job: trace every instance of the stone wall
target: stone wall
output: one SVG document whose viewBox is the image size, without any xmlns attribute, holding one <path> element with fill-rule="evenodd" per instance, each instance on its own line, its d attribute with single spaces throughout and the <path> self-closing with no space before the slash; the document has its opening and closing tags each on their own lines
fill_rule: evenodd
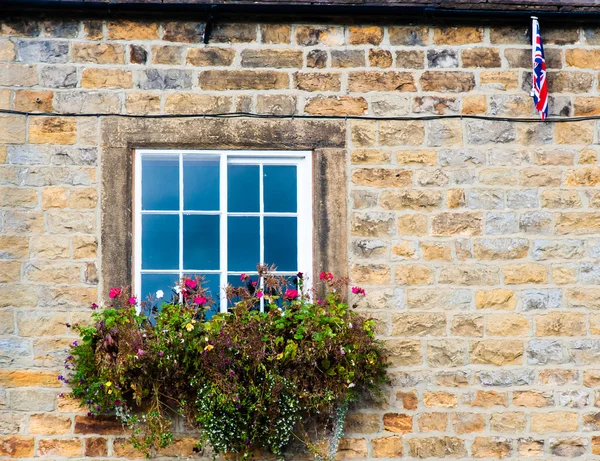
<svg viewBox="0 0 600 461">
<path fill-rule="evenodd" d="M 346 150 L 349 276 L 368 291 L 360 307 L 374 316 L 392 354 L 391 387 L 382 398 L 357 408 L 349 418 L 339 458 L 593 458 L 600 450 L 600 313 L 600 170 L 597 153 L 596 121 L 544 124 L 464 119 L 417 121 L 342 121 L 347 139 L 334 147 Z M 204 24 L 169 20 L 142 23 L 115 19 L 81 20 L 0 20 L 0 108 L 23 111 L 143 114 L 245 111 L 258 113 L 391 116 L 448 114 L 514 116 L 531 116 L 529 38 L 525 27 L 354 26 L 294 24 L 216 24 L 208 47 L 201 43 Z M 74 337 L 67 324 L 87 321 L 90 303 L 98 300 L 102 216 L 98 196 L 122 193 L 122 189 L 102 190 L 100 164 L 107 147 L 103 140 L 124 128 L 111 117 L 0 116 L 0 458 L 137 457 L 125 443 L 120 426 L 109 419 L 90 419 L 71 400 L 57 397 L 63 391 L 57 379 L 67 347 Z M 600 28 L 548 29 L 543 24 L 553 115 L 599 115 Z M 275 144 L 295 148 L 294 124 L 262 123 Z M 193 439 L 185 434 L 165 455 L 190 455 Z M 179 121 L 161 121 L 164 132 L 175 134 Z M 259 128 L 248 119 L 248 133 Z"/>
</svg>

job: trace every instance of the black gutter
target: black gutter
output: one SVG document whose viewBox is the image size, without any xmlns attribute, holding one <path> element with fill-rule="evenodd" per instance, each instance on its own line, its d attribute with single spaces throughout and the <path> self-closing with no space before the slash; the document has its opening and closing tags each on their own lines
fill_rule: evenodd
<svg viewBox="0 0 600 461">
<path fill-rule="evenodd" d="M 576 11 L 559 7 L 546 6 L 542 9 L 531 8 L 522 10 L 490 9 L 456 9 L 416 6 L 402 6 L 378 3 L 336 4 L 317 2 L 309 5 L 283 1 L 271 3 L 209 3 L 175 2 L 161 3 L 140 1 L 117 2 L 31 0 L 0 0 L 0 10 L 3 16 L 11 15 L 28 16 L 32 14 L 63 14 L 67 13 L 71 16 L 90 16 L 113 17 L 117 16 L 154 17 L 158 15 L 164 17 L 196 19 L 201 17 L 205 19 L 211 16 L 220 18 L 235 17 L 239 20 L 247 19 L 266 21 L 282 19 L 309 21 L 319 21 L 325 19 L 329 22 L 364 22 L 366 18 L 375 23 L 406 22 L 499 24 L 522 24 L 529 21 L 529 17 L 534 14 L 546 25 L 565 26 L 566 21 L 569 25 L 588 23 L 597 25 L 600 19 L 600 4 L 597 11 Z"/>
</svg>

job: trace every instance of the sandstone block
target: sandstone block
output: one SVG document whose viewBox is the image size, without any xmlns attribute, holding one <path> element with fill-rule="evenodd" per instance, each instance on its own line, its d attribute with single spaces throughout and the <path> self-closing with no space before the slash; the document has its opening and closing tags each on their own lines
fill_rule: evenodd
<svg viewBox="0 0 600 461">
<path fill-rule="evenodd" d="M 286 44 L 290 43 L 291 37 L 291 26 L 286 24 L 262 24 L 261 27 L 262 43 L 273 44 Z"/>
<path fill-rule="evenodd" d="M 459 314 L 452 317 L 451 330 L 451 334 L 455 336 L 474 337 L 479 337 L 483 336 L 483 332 L 484 316 L 473 314 Z"/>
<path fill-rule="evenodd" d="M 418 365 L 422 363 L 422 355 L 420 342 L 415 340 L 401 340 L 388 340 L 384 342 L 389 353 L 389 359 L 392 366 L 407 366 Z M 384 427 L 385 425 L 385 419 L 384 421 Z"/>
<path fill-rule="evenodd" d="M 498 437 L 476 437 L 471 448 L 473 457 L 478 458 L 497 458 L 499 459 L 504 458 L 510 455 L 512 450 L 510 440 Z"/>
<path fill-rule="evenodd" d="M 548 271 L 546 267 L 540 264 L 530 263 L 524 263 L 526 264 L 509 265 L 503 266 L 502 270 L 504 277 L 504 282 L 507 284 L 517 284 L 540 283 L 547 283 Z"/>
<path fill-rule="evenodd" d="M 187 55 L 187 64 L 190 65 L 199 67 L 222 66 L 230 66 L 233 62 L 235 55 L 235 50 L 228 48 L 206 47 L 208 48 L 189 48 Z"/>
<path fill-rule="evenodd" d="M 8 436 L 0 436 L 0 456 L 6 456 L 12 458 L 22 458 L 33 457 L 34 453 L 34 438 L 29 436 L 13 435 Z"/>
<path fill-rule="evenodd" d="M 482 215 L 479 213 L 470 212 L 456 213 L 447 212 L 445 213 L 440 213 L 432 217 L 432 235 L 437 236 L 471 236 L 480 235 L 482 232 Z"/>
<path fill-rule="evenodd" d="M 492 68 L 501 67 L 501 58 L 499 49 L 495 48 L 487 48 L 480 47 L 476 48 L 466 48 L 461 51 L 462 66 L 466 68 Z"/>
<path fill-rule="evenodd" d="M 430 367 L 445 367 L 443 368 L 463 366 L 465 365 L 466 350 L 466 344 L 460 340 L 436 340 L 427 342 L 427 360 Z"/>
<path fill-rule="evenodd" d="M 487 340 L 483 341 L 473 341 L 470 345 L 470 359 L 471 363 L 483 364 L 487 364 L 499 366 L 514 364 L 521 364 L 523 361 L 524 347 L 522 341 L 510 340 Z"/>
<path fill-rule="evenodd" d="M 425 71 L 420 78 L 421 87 L 423 91 L 446 92 L 459 92 L 461 93 L 473 90 L 475 86 L 475 81 L 473 73 L 458 71 Z"/>
<path fill-rule="evenodd" d="M 413 209 L 414 210 L 430 210 L 439 207 L 443 198 L 439 191 L 420 189 L 409 189 L 400 191 L 386 191 L 381 194 L 380 199 L 380 204 L 384 209 L 393 210 Z"/>
<path fill-rule="evenodd" d="M 389 266 L 383 265 L 365 265 L 353 264 L 350 269 L 350 276 L 353 281 L 357 283 L 370 284 L 376 284 L 374 285 L 389 283 L 390 279 L 390 270 Z"/>
<path fill-rule="evenodd" d="M 411 456 L 422 459 L 427 458 L 443 458 L 447 457 L 454 458 L 466 456 L 467 454 L 464 441 L 456 437 L 443 436 L 445 437 L 413 438 L 408 440 Z"/>
<path fill-rule="evenodd" d="M 365 99 L 361 97 L 342 96 L 340 97 L 316 97 L 309 100 L 304 109 L 306 113 L 317 115 L 362 115 L 367 112 L 368 106 Z"/>
<path fill-rule="evenodd" d="M 385 146 L 406 145 L 419 145 L 423 144 L 424 138 L 424 123 L 421 121 L 381 121 L 379 124 L 379 140 L 380 144 Z"/>
<path fill-rule="evenodd" d="M 388 72 L 372 71 L 357 71 L 349 73 L 348 80 L 348 89 L 352 92 L 390 91 L 416 91 L 413 75 L 408 72 L 386 71 Z"/>
<path fill-rule="evenodd" d="M 383 437 L 371 440 L 373 455 L 373 457 L 378 458 L 397 458 L 403 456 L 403 450 L 402 441 L 401 437 L 395 436 L 390 437 Z"/>
<path fill-rule="evenodd" d="M 336 46 L 343 45 L 344 41 L 344 32 L 342 28 L 336 27 L 308 26 L 297 26 L 295 33 L 296 44 L 303 46 L 308 46 L 323 45 Z"/>
<path fill-rule="evenodd" d="M 126 102 L 125 104 L 126 112 L 130 114 L 156 114 L 160 113 L 160 96 L 159 94 L 144 92 L 136 92 L 126 94 Z"/>
<path fill-rule="evenodd" d="M 256 25 L 251 23 L 224 23 L 216 23 L 211 34 L 211 42 L 220 43 L 249 43 L 257 40 L 257 34 Z"/>
<path fill-rule="evenodd" d="M 430 267 L 422 265 L 401 265 L 396 267 L 395 274 L 395 282 L 401 285 L 428 285 L 433 283 L 434 273 Z"/>
<path fill-rule="evenodd" d="M 265 67 L 274 68 L 302 68 L 303 54 L 301 50 L 277 49 L 261 49 L 259 50 L 247 49 L 242 51 L 241 56 L 241 63 L 242 67 L 255 68 Z"/>
<path fill-rule="evenodd" d="M 529 336 L 531 328 L 529 321 L 527 318 L 519 314 L 513 313 L 507 314 L 496 314 L 487 316 L 486 331 L 487 334 L 493 336 Z"/>
<path fill-rule="evenodd" d="M 123 20 L 117 20 L 113 21 L 109 21 L 107 26 L 108 28 L 108 39 L 125 40 L 154 40 L 158 39 L 159 31 L 158 23 L 154 22 L 135 21 Z"/>
<path fill-rule="evenodd" d="M 451 414 L 450 419 L 450 423 L 453 429 L 456 434 L 478 433 L 484 431 L 486 427 L 486 415 L 478 413 L 471 413 L 459 412 Z"/>
<path fill-rule="evenodd" d="M 363 214 L 353 214 L 351 221 L 351 231 L 352 235 L 356 235 L 364 237 L 379 237 L 392 235 L 394 228 L 394 219 L 393 215 L 385 213 L 365 213 Z"/>
<path fill-rule="evenodd" d="M 124 54 L 125 50 L 123 45 L 114 43 L 84 43 L 86 42 L 78 43 L 72 43 L 71 58 L 73 62 L 80 62 L 100 64 L 124 64 Z"/>
<path fill-rule="evenodd" d="M 480 309 L 513 310 L 516 306 L 516 299 L 514 291 L 503 289 L 492 289 L 494 290 L 482 291 L 477 291 L 476 296 L 476 308 Z"/>
<path fill-rule="evenodd" d="M 379 45 L 383 38 L 383 28 L 378 26 L 356 26 L 349 28 L 349 43 L 352 45 L 360 45 L 364 44 Z"/>
<path fill-rule="evenodd" d="M 385 430 L 396 433 L 400 433 L 402 434 L 412 432 L 412 416 L 406 414 L 390 413 L 386 413 L 383 418 L 384 428 Z"/>
<path fill-rule="evenodd" d="M 71 426 L 71 419 L 68 417 L 50 414 L 35 414 L 30 416 L 29 425 L 29 434 L 53 435 L 69 433 Z"/>
<path fill-rule="evenodd" d="M 175 21 L 171 22 L 163 23 L 164 33 L 162 39 L 166 41 L 174 42 L 193 43 L 198 43 L 202 41 L 205 29 L 205 24 L 193 21 L 186 22 L 182 21 Z"/>
<path fill-rule="evenodd" d="M 397 230 L 399 235 L 426 235 L 427 231 L 427 220 L 426 216 L 422 215 L 414 214 L 407 214 L 398 216 L 397 223 Z"/>
<path fill-rule="evenodd" d="M 305 91 L 340 91 L 340 87 L 341 83 L 340 78 L 340 74 L 336 73 L 298 72 L 294 74 L 294 81 L 296 88 Z"/>
<path fill-rule="evenodd" d="M 578 427 L 577 418 L 577 413 L 561 411 L 552 411 L 554 412 L 542 413 L 533 413 L 531 416 L 531 428 L 532 432 L 542 433 L 557 432 L 572 432 L 576 431 Z"/>
<path fill-rule="evenodd" d="M 409 187 L 412 183 L 412 171 L 408 170 L 381 168 L 364 168 L 355 170 L 352 173 L 352 182 L 359 186 L 381 187 L 390 188 Z"/>
<path fill-rule="evenodd" d="M 394 46 L 407 46 L 424 45 L 428 43 L 428 27 L 408 26 L 403 26 L 401 27 L 389 27 L 388 29 L 390 44 Z"/>
</svg>

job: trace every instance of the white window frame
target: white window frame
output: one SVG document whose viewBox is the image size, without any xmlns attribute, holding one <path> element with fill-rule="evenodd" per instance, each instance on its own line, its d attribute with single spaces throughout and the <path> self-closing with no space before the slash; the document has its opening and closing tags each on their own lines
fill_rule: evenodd
<svg viewBox="0 0 600 461">
<path fill-rule="evenodd" d="M 211 150 L 165 149 L 135 149 L 133 153 L 134 157 L 134 220 L 133 291 L 142 302 L 141 283 L 142 273 L 172 273 L 180 278 L 185 273 L 196 272 L 209 273 L 220 273 L 219 312 L 227 312 L 227 299 L 223 287 L 227 285 L 227 276 L 241 273 L 227 270 L 227 216 L 260 216 L 260 263 L 264 260 L 264 216 L 297 216 L 298 271 L 312 276 L 313 258 L 312 175 L 312 151 Z M 179 215 L 179 268 L 175 270 L 142 270 L 141 264 L 142 246 L 142 213 L 174 214 Z M 213 156 L 220 155 L 220 211 L 185 211 L 183 203 L 184 198 L 183 165 L 182 158 L 184 154 L 203 154 Z M 179 156 L 179 210 L 163 211 L 142 210 L 142 155 L 166 155 Z M 183 217 L 186 214 L 220 215 L 220 270 L 205 270 L 183 269 Z M 264 213 L 263 180 L 263 165 L 297 165 L 297 213 Z M 227 164 L 251 164 L 260 166 L 260 212 L 250 213 L 227 213 Z M 305 289 L 310 289 L 310 278 L 306 278 L 304 283 Z M 274 274 L 292 275 L 291 272 L 278 271 Z M 260 299 L 260 309 L 264 311 L 264 298 Z"/>
</svg>

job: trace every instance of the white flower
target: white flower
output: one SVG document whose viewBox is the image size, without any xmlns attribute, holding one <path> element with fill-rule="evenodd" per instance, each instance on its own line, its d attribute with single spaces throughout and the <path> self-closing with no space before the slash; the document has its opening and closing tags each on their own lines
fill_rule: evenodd
<svg viewBox="0 0 600 461">
<path fill-rule="evenodd" d="M 177 294 L 180 294 L 181 290 L 181 287 L 179 285 L 175 285 L 174 290 Z"/>
<path fill-rule="evenodd" d="M 156 298 L 159 299 L 163 298 L 164 297 L 164 293 L 163 290 L 158 290 L 156 293 Z"/>
<path fill-rule="evenodd" d="M 348 386 L 348 388 L 351 388 L 355 387 L 355 383 L 350 383 Z"/>
</svg>

